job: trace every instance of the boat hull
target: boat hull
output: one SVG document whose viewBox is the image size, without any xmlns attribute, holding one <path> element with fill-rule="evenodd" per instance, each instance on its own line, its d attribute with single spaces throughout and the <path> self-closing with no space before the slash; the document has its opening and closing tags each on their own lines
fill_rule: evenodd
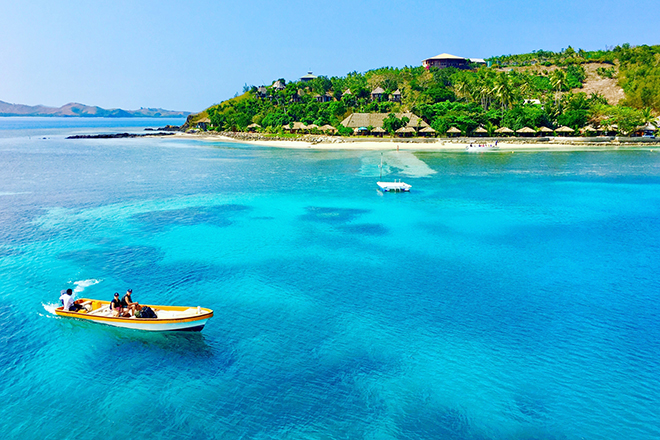
<svg viewBox="0 0 660 440">
<path fill-rule="evenodd" d="M 93 300 L 83 298 L 75 302 L 86 307 L 84 311 L 64 311 L 62 307 L 58 307 L 55 311 L 56 315 L 115 327 L 154 332 L 175 331 L 201 331 L 213 314 L 212 310 L 205 308 L 201 308 L 169 306 L 160 306 L 148 305 L 159 315 L 166 315 L 165 317 L 151 318 L 119 317 L 112 316 L 108 309 L 109 302 Z"/>
<path fill-rule="evenodd" d="M 382 192 L 409 192 L 412 186 L 403 182 L 377 182 L 377 185 Z"/>
</svg>

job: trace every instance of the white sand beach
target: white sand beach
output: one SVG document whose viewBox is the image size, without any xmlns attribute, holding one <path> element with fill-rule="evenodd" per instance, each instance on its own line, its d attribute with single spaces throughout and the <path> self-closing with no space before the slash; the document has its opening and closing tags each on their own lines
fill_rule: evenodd
<svg viewBox="0 0 660 440">
<path fill-rule="evenodd" d="M 493 146 L 496 142 L 492 139 L 466 138 L 446 139 L 448 138 L 432 139 L 364 138 L 347 138 L 332 136 L 316 136 L 311 139 L 302 138 L 298 140 L 238 139 L 226 135 L 203 133 L 178 133 L 176 137 L 181 136 L 191 137 L 212 142 L 227 142 L 288 149 L 345 150 L 419 151 L 465 151 L 468 146 L 476 146 L 480 144 Z M 546 141 L 504 138 L 497 140 L 497 148 L 474 149 L 478 152 L 555 151 L 594 151 L 623 149 L 627 150 L 634 149 L 652 150 L 660 152 L 660 138 L 653 142 L 639 142 L 631 143 L 605 140 L 592 142 L 586 142 L 578 138 L 565 138 L 555 137 Z"/>
</svg>

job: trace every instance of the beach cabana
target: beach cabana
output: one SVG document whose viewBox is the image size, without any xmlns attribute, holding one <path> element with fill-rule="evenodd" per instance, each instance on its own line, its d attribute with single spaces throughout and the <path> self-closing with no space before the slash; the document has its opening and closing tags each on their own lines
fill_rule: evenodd
<svg viewBox="0 0 660 440">
<path fill-rule="evenodd" d="M 583 134 L 592 135 L 596 133 L 597 131 L 595 128 L 589 125 L 590 126 L 582 127 L 584 128 L 580 129 L 580 133 Z"/>
<path fill-rule="evenodd" d="M 413 128 L 409 126 L 404 126 L 406 127 L 402 127 L 395 131 L 396 134 L 401 137 L 412 136 L 415 132 L 414 128 Z"/>
<path fill-rule="evenodd" d="M 549 134 L 553 133 L 553 130 L 544 126 L 540 126 L 542 127 L 539 127 L 538 132 L 544 134 Z"/>
<path fill-rule="evenodd" d="M 495 129 L 495 133 L 502 135 L 510 135 L 514 133 L 515 132 L 511 129 L 507 127 L 502 127 L 496 130 Z"/>
<path fill-rule="evenodd" d="M 435 136 L 436 132 L 433 128 L 429 126 L 422 129 L 418 132 L 424 136 Z"/>
<path fill-rule="evenodd" d="M 528 127 L 524 127 L 522 128 L 516 131 L 516 132 L 518 135 L 525 136 L 532 136 L 536 134 L 536 131 Z"/>
<path fill-rule="evenodd" d="M 307 129 L 307 127 L 304 123 L 300 122 L 294 122 L 290 124 L 289 124 L 288 128 L 291 133 L 298 132 L 302 131 Z"/>
<path fill-rule="evenodd" d="M 311 125 L 307 125 L 306 128 L 309 131 L 314 130 L 318 130 L 319 128 L 319 126 L 315 124 L 309 124 Z"/>
<path fill-rule="evenodd" d="M 566 126 L 561 126 L 554 131 L 557 133 L 567 135 L 574 132 L 574 129 L 571 128 Z"/>
<path fill-rule="evenodd" d="M 253 123 L 247 126 L 248 131 L 252 132 L 257 130 L 257 129 L 261 128 L 261 126 L 255 123 Z"/>
<path fill-rule="evenodd" d="M 373 134 L 377 136 L 382 137 L 386 132 L 386 130 L 381 127 L 376 127 L 370 132 Z"/>
<path fill-rule="evenodd" d="M 459 135 L 462 133 L 460 129 L 455 128 L 457 127 L 452 127 L 447 130 L 447 134 L 451 136 L 458 135 Z"/>
<path fill-rule="evenodd" d="M 643 126 L 637 127 L 635 131 L 637 135 L 644 136 L 654 136 L 657 130 L 656 126 L 649 122 Z"/>
<path fill-rule="evenodd" d="M 474 130 L 473 134 L 480 136 L 483 136 L 488 134 L 488 132 L 485 128 L 481 126 Z"/>
<path fill-rule="evenodd" d="M 337 131 L 338 130 L 334 127 L 328 124 L 326 124 L 322 126 L 321 125 L 320 130 L 326 133 L 336 133 Z"/>
</svg>

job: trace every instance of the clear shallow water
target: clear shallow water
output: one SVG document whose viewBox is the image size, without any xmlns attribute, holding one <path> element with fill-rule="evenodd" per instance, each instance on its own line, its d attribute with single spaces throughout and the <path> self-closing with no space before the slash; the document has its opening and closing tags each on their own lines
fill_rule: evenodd
<svg viewBox="0 0 660 440">
<path fill-rule="evenodd" d="M 657 409 L 660 405 L 660 311 L 656 265 L 660 255 L 660 154 L 651 151 L 535 154 L 384 153 L 386 174 L 413 184 L 413 193 L 380 195 L 375 189 L 380 153 L 293 151 L 176 139 L 63 140 L 74 132 L 107 132 L 107 125 L 77 127 L 78 119 L 44 123 L 26 119 L 20 128 L 0 118 L 0 417 L 2 438 L 124 438 L 138 431 L 142 438 L 505 439 L 647 439 L 660 437 Z M 209 306 L 216 314 L 201 334 L 146 334 L 57 318 L 48 312 L 62 289 L 71 286 L 81 296 L 106 298 L 131 286 L 139 302 Z M 120 120 L 118 132 L 160 126 L 170 122 L 148 120 L 127 129 Z"/>
</svg>

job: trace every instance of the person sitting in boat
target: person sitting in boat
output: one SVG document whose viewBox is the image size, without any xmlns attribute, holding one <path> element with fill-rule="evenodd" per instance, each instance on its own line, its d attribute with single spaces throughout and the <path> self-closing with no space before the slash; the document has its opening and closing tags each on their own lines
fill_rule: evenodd
<svg viewBox="0 0 660 440">
<path fill-rule="evenodd" d="M 62 305 L 64 311 L 77 311 L 83 308 L 81 305 L 74 302 L 72 289 L 61 290 L 60 301 Z"/>
<path fill-rule="evenodd" d="M 119 293 L 115 292 L 113 298 L 110 303 L 110 309 L 113 313 L 113 316 L 118 317 L 122 317 L 126 315 L 125 311 L 124 313 L 122 302 L 119 297 Z"/>
<path fill-rule="evenodd" d="M 129 314 L 135 316 L 135 312 L 141 308 L 138 302 L 133 302 L 131 297 L 132 293 L 132 289 L 128 289 L 126 293 L 121 300 L 121 304 L 124 309 L 126 309 Z"/>
</svg>

